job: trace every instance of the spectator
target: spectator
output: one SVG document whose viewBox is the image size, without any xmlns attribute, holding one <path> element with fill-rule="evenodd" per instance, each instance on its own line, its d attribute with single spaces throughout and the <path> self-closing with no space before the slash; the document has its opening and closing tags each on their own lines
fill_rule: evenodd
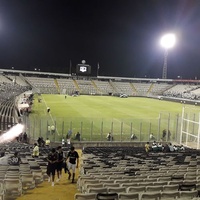
<svg viewBox="0 0 200 200">
<path fill-rule="evenodd" d="M 51 133 L 53 134 L 55 131 L 55 126 L 53 124 L 51 127 Z"/>
<path fill-rule="evenodd" d="M 47 159 L 48 163 L 47 168 L 47 175 L 49 176 L 48 181 L 48 182 L 52 181 L 52 186 L 54 186 L 55 174 L 56 167 L 58 159 L 58 158 L 55 148 L 52 148 L 52 150 L 48 155 Z"/>
<path fill-rule="evenodd" d="M 37 142 L 39 147 L 41 147 L 41 138 L 39 136 Z"/>
<path fill-rule="evenodd" d="M 50 145 L 50 139 L 48 137 L 45 142 L 45 146 L 49 147 Z"/>
<path fill-rule="evenodd" d="M 81 136 L 79 132 L 77 132 L 75 137 L 75 141 L 76 140 L 80 141 L 81 140 Z"/>
<path fill-rule="evenodd" d="M 165 138 L 167 133 L 165 128 L 162 132 L 162 138 L 164 141 Z"/>
<path fill-rule="evenodd" d="M 71 138 L 72 132 L 71 128 L 70 131 L 69 129 L 67 134 L 66 139 Z"/>
<path fill-rule="evenodd" d="M 47 107 L 47 113 L 50 113 L 50 107 Z"/>
<path fill-rule="evenodd" d="M 148 153 L 150 149 L 150 146 L 148 141 L 145 145 L 145 149 L 146 153 Z"/>
<path fill-rule="evenodd" d="M 39 155 L 39 148 L 37 144 L 38 143 L 34 143 L 34 146 L 32 156 L 34 157 L 38 157 Z"/>
<path fill-rule="evenodd" d="M 157 144 L 155 140 L 152 144 L 152 150 L 153 152 L 157 152 L 158 150 Z"/>
<path fill-rule="evenodd" d="M 136 140 L 137 138 L 138 137 L 134 134 L 136 133 L 132 133 L 131 138 L 131 140 Z"/>
<path fill-rule="evenodd" d="M 65 140 L 63 136 L 61 143 L 64 148 L 65 145 Z"/>
<path fill-rule="evenodd" d="M 62 169 L 63 165 L 64 157 L 63 153 L 62 148 L 63 147 L 59 146 L 57 148 L 57 155 L 58 157 L 56 169 L 57 169 L 57 177 L 58 175 L 57 183 L 59 181 L 62 175 Z"/>
<path fill-rule="evenodd" d="M 21 158 L 19 156 L 18 152 L 15 152 L 13 157 L 12 155 L 9 160 L 9 164 L 12 165 L 18 165 L 18 167 L 21 162 Z"/>
<path fill-rule="evenodd" d="M 175 145 L 173 146 L 174 150 L 174 151 L 178 151 L 178 147 Z"/>
<path fill-rule="evenodd" d="M 163 146 L 160 141 L 157 146 L 158 146 L 158 151 L 162 152 L 163 150 Z"/>
<path fill-rule="evenodd" d="M 168 153 L 166 152 L 170 152 L 170 149 L 168 145 L 166 143 L 163 150 L 163 152 Z"/>
<path fill-rule="evenodd" d="M 23 136 L 23 140 L 26 144 L 28 142 L 27 139 L 27 134 L 28 133 L 24 132 Z"/>
<path fill-rule="evenodd" d="M 150 140 L 155 140 L 155 138 L 152 132 L 149 137 Z"/>
<path fill-rule="evenodd" d="M 41 146 L 44 147 L 45 146 L 45 142 L 42 136 L 41 139 Z"/>
<path fill-rule="evenodd" d="M 69 137 L 67 140 L 67 147 L 70 148 L 71 148 L 71 141 Z"/>
<path fill-rule="evenodd" d="M 51 126 L 49 124 L 47 127 L 47 130 L 50 134 L 51 130 Z"/>
<path fill-rule="evenodd" d="M 113 139 L 113 137 L 111 133 L 109 132 L 106 138 L 107 138 L 108 141 L 112 141 Z"/>
<path fill-rule="evenodd" d="M 181 144 L 180 149 L 181 151 L 185 151 L 185 147 L 182 145 Z"/>
<path fill-rule="evenodd" d="M 68 180 L 70 180 L 71 178 L 71 174 L 70 170 L 72 170 L 72 179 L 72 183 L 74 183 L 75 173 L 75 168 L 78 168 L 79 160 L 79 156 L 77 152 L 76 152 L 74 147 L 71 147 L 71 150 L 69 152 L 67 156 L 67 160 L 69 173 Z"/>
<path fill-rule="evenodd" d="M 174 148 L 172 144 L 170 142 L 169 145 L 168 144 L 170 152 L 174 152 Z"/>
</svg>

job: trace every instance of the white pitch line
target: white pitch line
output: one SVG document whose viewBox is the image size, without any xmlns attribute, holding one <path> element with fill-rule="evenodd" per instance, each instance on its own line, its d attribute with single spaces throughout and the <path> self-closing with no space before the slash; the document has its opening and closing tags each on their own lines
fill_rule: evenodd
<svg viewBox="0 0 200 200">
<path fill-rule="evenodd" d="M 55 123 L 51 114 L 50 112 L 49 115 L 52 121 L 54 126 L 57 127 L 55 125 Z M 46 110 L 48 106 L 47 106 L 46 102 L 41 94 L 44 104 L 45 102 Z M 56 132 L 57 132 L 58 136 L 60 135 L 56 127 Z"/>
</svg>

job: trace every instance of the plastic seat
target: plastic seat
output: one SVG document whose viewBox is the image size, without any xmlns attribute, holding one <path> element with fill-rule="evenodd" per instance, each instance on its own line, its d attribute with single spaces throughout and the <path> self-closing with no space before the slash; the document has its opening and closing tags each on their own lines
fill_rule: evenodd
<svg viewBox="0 0 200 200">
<path fill-rule="evenodd" d="M 151 200 L 149 199 L 154 200 L 159 200 L 161 196 L 161 193 L 159 192 L 153 192 L 151 193 L 145 193 L 141 194 L 141 200 Z"/>
<path fill-rule="evenodd" d="M 146 188 L 145 186 L 137 186 L 133 187 L 135 186 L 131 186 L 127 188 L 127 193 L 133 193 L 138 192 L 136 193 L 145 192 Z"/>
<path fill-rule="evenodd" d="M 182 200 L 183 198 L 186 199 L 191 199 L 197 197 L 198 193 L 198 191 L 196 190 L 192 191 L 181 191 L 179 192 L 179 196 Z"/>
<path fill-rule="evenodd" d="M 161 195 L 161 200 L 166 200 L 177 199 L 179 196 L 179 192 L 177 191 L 168 191 L 166 192 L 162 192 Z"/>
<path fill-rule="evenodd" d="M 119 193 L 122 192 L 120 193 L 126 192 L 126 187 L 108 187 L 108 192 L 115 193 Z"/>
<path fill-rule="evenodd" d="M 76 195 L 75 193 L 74 200 L 95 200 L 96 198 L 96 194 L 94 193 L 85 194 L 81 193 L 82 194 L 77 193 Z"/>
<path fill-rule="evenodd" d="M 119 193 L 118 196 L 119 200 L 139 200 L 139 193 Z"/>
<path fill-rule="evenodd" d="M 98 193 L 96 197 L 97 200 L 118 200 L 118 194 L 116 193 Z"/>
</svg>

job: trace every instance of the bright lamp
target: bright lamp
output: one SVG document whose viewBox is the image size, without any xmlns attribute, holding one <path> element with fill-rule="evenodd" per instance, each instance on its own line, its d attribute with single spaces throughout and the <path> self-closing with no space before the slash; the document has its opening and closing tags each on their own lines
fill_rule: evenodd
<svg viewBox="0 0 200 200">
<path fill-rule="evenodd" d="M 161 38 L 160 42 L 161 46 L 165 48 L 166 49 L 172 48 L 175 44 L 176 40 L 175 35 L 171 33 L 165 35 Z"/>
</svg>

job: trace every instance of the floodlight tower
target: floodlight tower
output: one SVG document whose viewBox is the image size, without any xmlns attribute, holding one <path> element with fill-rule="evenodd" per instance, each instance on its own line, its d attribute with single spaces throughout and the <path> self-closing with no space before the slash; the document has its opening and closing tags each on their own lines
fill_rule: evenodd
<svg viewBox="0 0 200 200">
<path fill-rule="evenodd" d="M 160 41 L 161 46 L 163 47 L 165 51 L 164 52 L 164 61 L 163 68 L 162 79 L 167 79 L 167 61 L 168 53 L 168 49 L 172 48 L 175 44 L 176 39 L 174 34 L 170 33 L 167 33 L 169 34 L 165 34 L 164 37 L 163 35 Z"/>
</svg>

